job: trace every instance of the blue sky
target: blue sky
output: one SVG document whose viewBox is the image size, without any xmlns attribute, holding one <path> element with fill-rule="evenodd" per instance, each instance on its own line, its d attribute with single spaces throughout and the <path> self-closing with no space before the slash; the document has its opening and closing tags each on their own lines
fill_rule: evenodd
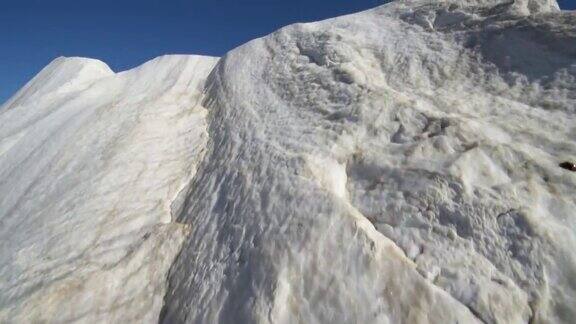
<svg viewBox="0 0 576 324">
<path fill-rule="evenodd" d="M 388 2 L 385 0 L 166 0 L 0 0 L 0 104 L 6 100 L 50 61 L 59 56 L 81 56 L 101 59 L 116 71 L 126 70 L 162 54 L 200 54 L 220 56 L 229 50 L 253 38 L 265 35 L 289 23 L 312 21 L 367 9 Z M 576 7 L 576 0 L 560 0 L 560 4 L 564 9 Z"/>
</svg>

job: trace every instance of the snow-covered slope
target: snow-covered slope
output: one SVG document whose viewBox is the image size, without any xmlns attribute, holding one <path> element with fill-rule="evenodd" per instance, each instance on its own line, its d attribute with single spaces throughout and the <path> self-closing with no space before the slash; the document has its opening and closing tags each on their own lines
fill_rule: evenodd
<svg viewBox="0 0 576 324">
<path fill-rule="evenodd" d="M 0 321 L 118 321 L 185 323 L 572 323 L 576 314 L 576 175 L 557 164 L 576 159 L 576 14 L 559 11 L 555 0 L 453 0 L 445 1 L 398 1 L 369 11 L 315 23 L 293 25 L 231 51 L 216 64 L 215 59 L 194 57 L 162 57 L 134 70 L 115 75 L 100 62 L 71 59 L 55 61 L 0 110 L 0 279 Z"/>
<path fill-rule="evenodd" d="M 198 103 L 205 78 L 217 59 L 205 57 L 167 56 L 153 60 L 134 70 L 115 74 L 101 61 L 76 58 L 60 58 L 55 60 L 0 110 L 0 306 L 0 322 L 125 322 L 152 322 L 157 320 L 165 290 L 166 274 L 188 230 L 188 226 L 172 222 L 173 201 L 194 174 L 196 165 L 206 144 L 206 110 Z"/>
</svg>

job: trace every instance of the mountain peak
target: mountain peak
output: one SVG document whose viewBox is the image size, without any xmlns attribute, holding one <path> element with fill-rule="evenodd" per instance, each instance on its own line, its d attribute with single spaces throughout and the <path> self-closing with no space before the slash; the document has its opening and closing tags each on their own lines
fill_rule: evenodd
<svg viewBox="0 0 576 324">
<path fill-rule="evenodd" d="M 83 84 L 88 84 L 102 78 L 115 74 L 104 62 L 96 59 L 77 57 L 65 57 L 61 56 L 53 60 L 19 91 L 3 105 L 0 109 L 9 109 L 14 106 L 21 105 L 43 95 L 50 93 L 64 92 L 68 90 L 75 89 Z"/>
</svg>

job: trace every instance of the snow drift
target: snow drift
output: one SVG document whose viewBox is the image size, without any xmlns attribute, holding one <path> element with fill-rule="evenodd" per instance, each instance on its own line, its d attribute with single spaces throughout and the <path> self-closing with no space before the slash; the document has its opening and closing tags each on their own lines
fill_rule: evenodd
<svg viewBox="0 0 576 324">
<path fill-rule="evenodd" d="M 206 143 L 206 111 L 199 103 L 203 80 L 217 60 L 213 58 L 175 56 L 159 58 L 131 71 L 115 74 L 100 61 L 72 58 L 55 60 L 1 109 L 0 121 L 0 236 L 3 244 L 0 256 L 0 322 L 93 322 L 156 321 L 163 302 L 166 274 L 188 230 L 187 225 L 172 222 L 173 203 L 192 177 Z"/>
<path fill-rule="evenodd" d="M 571 323 L 576 314 L 576 174 L 557 165 L 576 158 L 576 15 L 560 11 L 554 0 L 478 1 L 398 1 L 365 12 L 309 24 L 292 25 L 233 50 L 220 59 L 192 56 L 163 56 L 131 71 L 115 74 L 99 61 L 83 59 L 57 59 L 0 109 L 0 321 L 48 322 L 291 323 Z"/>
</svg>

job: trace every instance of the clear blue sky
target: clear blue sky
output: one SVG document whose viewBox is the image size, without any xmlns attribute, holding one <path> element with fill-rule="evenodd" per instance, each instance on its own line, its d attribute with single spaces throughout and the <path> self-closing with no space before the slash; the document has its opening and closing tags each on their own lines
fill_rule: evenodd
<svg viewBox="0 0 576 324">
<path fill-rule="evenodd" d="M 294 22 L 308 22 L 363 10 L 383 4 L 388 0 L 168 0 L 0 0 L 0 104 L 6 100 L 50 61 L 59 56 L 81 56 L 101 59 L 116 71 L 126 70 L 162 54 L 200 54 L 220 56 L 229 50 L 253 38 L 265 35 L 281 27 Z M 560 0 L 560 4 L 564 9 L 576 7 L 576 0 Z"/>
</svg>

